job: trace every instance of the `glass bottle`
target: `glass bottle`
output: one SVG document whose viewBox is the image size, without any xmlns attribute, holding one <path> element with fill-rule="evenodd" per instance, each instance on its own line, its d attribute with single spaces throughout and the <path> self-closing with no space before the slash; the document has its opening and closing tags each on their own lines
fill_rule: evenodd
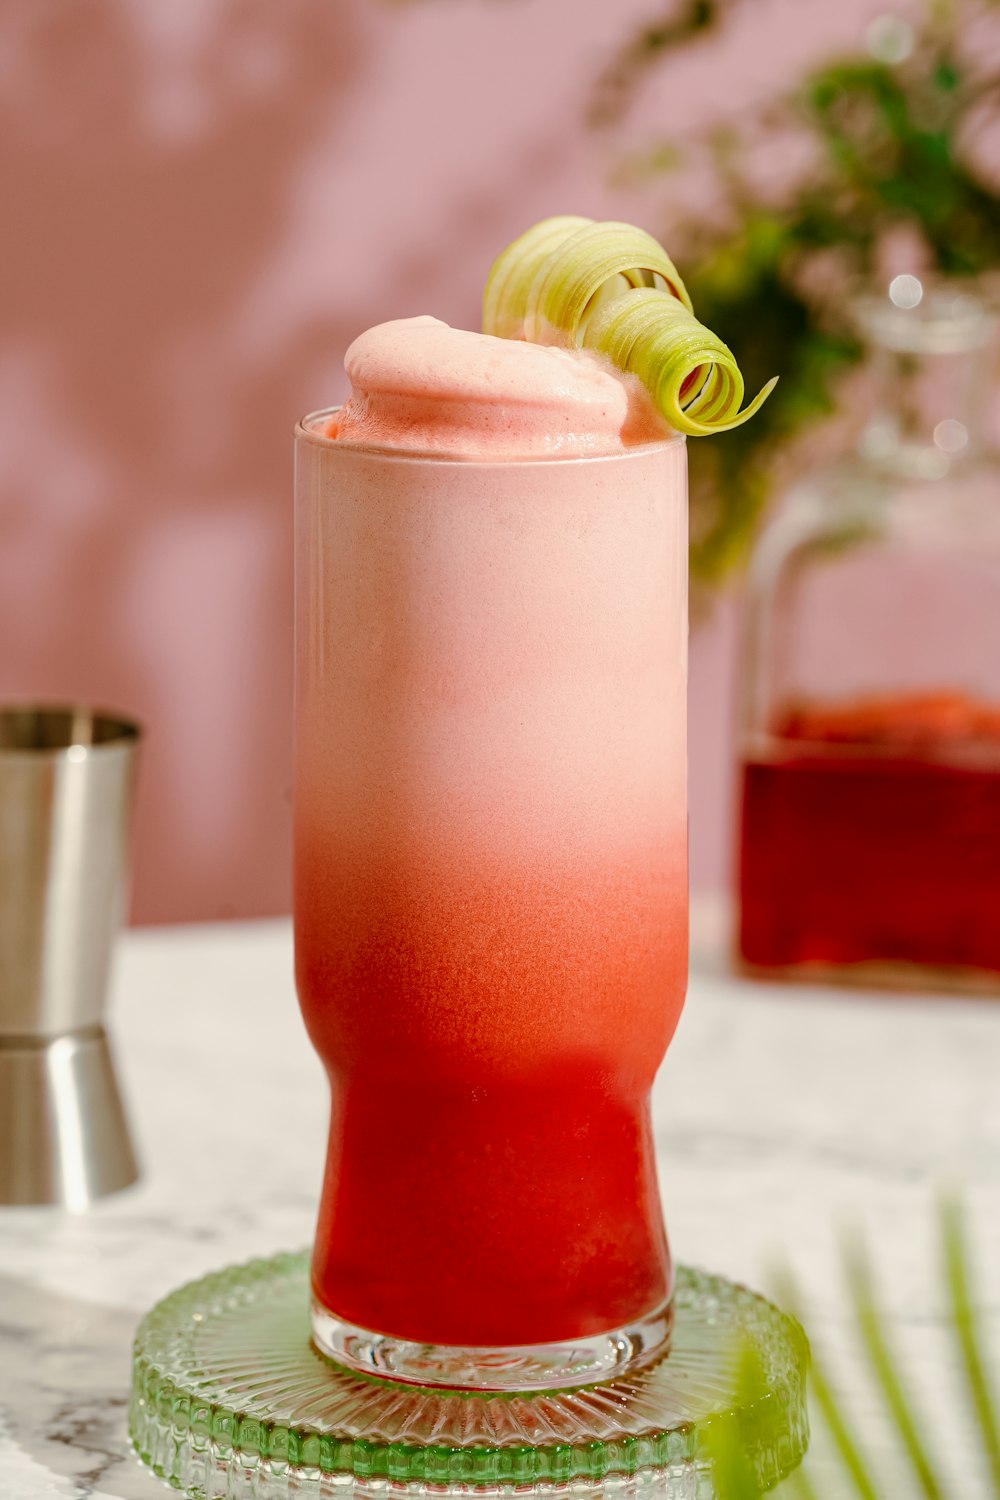
<svg viewBox="0 0 1000 1500">
<path fill-rule="evenodd" d="M 857 301 L 857 319 L 871 347 L 876 396 L 854 453 L 799 485 L 763 531 L 750 564 L 744 625 L 739 754 L 741 778 L 738 952 L 745 966 L 791 977 L 1000 989 L 1000 466 L 979 432 L 982 400 L 987 389 L 996 317 L 970 289 L 899 276 L 882 295 L 867 293 Z"/>
</svg>

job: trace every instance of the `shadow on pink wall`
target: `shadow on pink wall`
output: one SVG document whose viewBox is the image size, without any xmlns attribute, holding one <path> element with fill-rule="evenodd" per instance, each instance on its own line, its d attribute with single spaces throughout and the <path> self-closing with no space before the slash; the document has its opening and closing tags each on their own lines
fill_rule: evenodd
<svg viewBox="0 0 1000 1500">
<path fill-rule="evenodd" d="M 577 0 L 469 0 L 401 6 L 370 0 L 86 0 L 37 0 L 0 10 L 0 174 L 5 194 L 0 312 L 0 697 L 91 700 L 137 714 L 147 725 L 138 810 L 134 919 L 146 921 L 274 913 L 288 908 L 291 690 L 291 430 L 297 415 L 341 398 L 343 348 L 360 329 L 379 319 L 422 311 L 474 326 L 483 276 L 494 251 L 533 219 L 557 210 L 627 217 L 633 208 L 607 187 L 609 156 L 581 127 L 588 87 L 609 51 L 650 8 L 648 0 L 582 7 Z M 701 884 L 723 874 L 728 824 L 728 624 L 695 642 L 692 726 L 692 875 Z M 787 49 L 818 26 L 781 22 L 802 15 L 800 0 L 763 0 L 746 25 L 768 12 L 753 48 L 738 34 L 720 74 L 752 94 L 774 79 L 777 36 Z M 666 82 L 661 118 L 673 128 L 713 98 L 714 55 Z M 846 11 L 870 10 L 874 0 L 845 0 Z M 854 32 L 840 11 L 829 23 Z"/>
<path fill-rule="evenodd" d="M 289 493 L 292 424 L 301 411 L 329 399 L 344 346 L 382 310 L 329 294 L 322 233 L 302 233 L 302 180 L 320 149 L 349 153 L 358 141 L 344 122 L 370 81 L 376 37 L 357 6 L 322 0 L 285 0 L 279 10 L 255 0 L 177 0 L 168 8 L 105 0 L 79 7 L 43 2 L 0 21 L 0 56 L 6 72 L 0 166 L 8 208 L 0 357 L 0 694 L 7 698 L 77 699 L 113 706 L 138 715 L 147 726 L 137 816 L 133 918 L 140 921 L 270 913 L 288 908 L 289 892 L 291 581 Z M 393 295 L 420 297 L 442 275 L 439 255 L 393 245 Z M 310 290 L 308 316 L 283 316 L 281 282 L 299 274 Z M 347 261 L 371 258 L 355 245 L 347 199 L 334 244 Z M 490 216 L 488 198 L 473 196 L 465 209 Z"/>
<path fill-rule="evenodd" d="M 282 240 L 295 168 L 333 102 L 344 106 L 365 78 L 366 57 L 359 32 L 321 0 L 284 0 L 279 12 L 250 0 L 229 0 L 171 30 L 166 6 L 163 35 L 143 34 L 142 7 L 104 2 L 76 7 L 44 3 L 2 23 L 11 88 L 6 88 L 0 166 L 7 204 L 0 384 L 0 455 L 4 469 L 0 526 L 0 689 L 6 697 L 78 698 L 128 708 L 147 724 L 138 815 L 135 915 L 140 920 L 275 911 L 287 906 L 291 571 L 288 503 L 290 428 L 317 352 L 342 345 L 355 329 L 319 319 L 284 333 L 248 322 L 248 307 Z"/>
</svg>

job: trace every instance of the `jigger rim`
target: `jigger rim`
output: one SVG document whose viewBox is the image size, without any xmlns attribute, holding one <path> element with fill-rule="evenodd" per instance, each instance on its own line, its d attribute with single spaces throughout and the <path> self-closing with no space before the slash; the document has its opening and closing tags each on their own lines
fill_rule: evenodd
<svg viewBox="0 0 1000 1500">
<path fill-rule="evenodd" d="M 141 722 L 114 709 L 84 703 L 35 701 L 13 702 L 0 701 L 0 760 L 14 758 L 83 760 L 93 755 L 133 747 L 142 739 L 144 732 Z"/>
</svg>

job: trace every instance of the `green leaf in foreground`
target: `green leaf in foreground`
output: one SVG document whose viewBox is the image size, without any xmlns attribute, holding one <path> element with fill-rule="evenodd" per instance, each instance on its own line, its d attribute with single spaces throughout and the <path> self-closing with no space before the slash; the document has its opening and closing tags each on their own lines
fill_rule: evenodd
<svg viewBox="0 0 1000 1500">
<path fill-rule="evenodd" d="M 845 1257 L 848 1282 L 859 1330 L 872 1375 L 882 1394 L 892 1423 L 926 1500 L 943 1500 L 944 1493 L 920 1436 L 920 1428 L 926 1425 L 917 1420 L 891 1351 L 884 1321 L 878 1311 L 870 1262 L 860 1240 L 854 1240 L 848 1245 Z"/>
<path fill-rule="evenodd" d="M 834 1394 L 822 1363 L 817 1356 L 813 1345 L 810 1375 L 810 1390 L 815 1405 L 825 1424 L 849 1482 L 861 1500 L 880 1500 L 870 1467 L 862 1452 L 860 1445 Z M 792 1282 L 785 1276 L 782 1300 L 797 1319 L 802 1322 Z"/>
<path fill-rule="evenodd" d="M 952 1324 L 962 1358 L 962 1365 L 973 1415 L 981 1440 L 995 1496 L 1000 1497 L 1000 1421 L 980 1345 L 979 1330 L 973 1307 L 961 1210 L 955 1201 L 947 1199 L 941 1205 L 942 1246 L 945 1272 L 951 1307 Z"/>
<path fill-rule="evenodd" d="M 860 1239 L 853 1237 L 844 1246 L 844 1266 L 853 1310 L 870 1374 L 884 1401 L 890 1430 L 901 1458 L 909 1462 L 917 1487 L 902 1494 L 887 1491 L 879 1485 L 839 1400 L 835 1397 L 824 1363 L 813 1343 L 810 1379 L 811 1404 L 828 1432 L 844 1483 L 831 1491 L 824 1485 L 822 1500 L 843 1500 L 851 1494 L 862 1500 L 909 1500 L 918 1493 L 926 1500 L 957 1500 L 958 1492 L 946 1490 L 934 1469 L 926 1441 L 928 1425 L 917 1412 L 904 1385 L 892 1347 L 890 1324 L 878 1305 L 871 1264 Z M 1000 1500 L 1000 1415 L 983 1348 L 983 1322 L 976 1314 L 962 1214 L 957 1202 L 947 1198 L 941 1202 L 939 1230 L 942 1250 L 942 1277 L 950 1308 L 951 1330 L 958 1346 L 972 1425 L 978 1437 L 993 1499 Z M 717 1500 L 759 1500 L 755 1477 L 746 1456 L 743 1426 L 735 1415 L 715 1425 L 705 1446 L 712 1462 Z M 747 1410 L 765 1394 L 762 1374 L 751 1362 L 744 1365 L 740 1388 L 740 1405 Z M 807 1465 L 790 1476 L 781 1492 L 801 1500 L 819 1500 Z M 802 1322 L 795 1286 L 786 1272 L 780 1279 L 779 1300 Z M 939 1443 L 943 1447 L 947 1437 L 946 1425 Z"/>
</svg>

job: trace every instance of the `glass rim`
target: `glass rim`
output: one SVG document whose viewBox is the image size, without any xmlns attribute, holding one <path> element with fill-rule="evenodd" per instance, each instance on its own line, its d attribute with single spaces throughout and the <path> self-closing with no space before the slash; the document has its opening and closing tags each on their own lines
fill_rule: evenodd
<svg viewBox="0 0 1000 1500">
<path fill-rule="evenodd" d="M 35 759 L 82 758 L 80 750 L 87 756 L 134 747 L 144 736 L 142 724 L 115 711 L 86 704 L 26 701 L 22 702 L 0 702 L 0 758 L 25 757 Z"/>
<path fill-rule="evenodd" d="M 665 437 L 642 443 L 633 444 L 611 452 L 587 454 L 543 454 L 478 456 L 429 450 L 408 449 L 364 443 L 354 443 L 332 438 L 317 430 L 317 424 L 325 422 L 342 409 L 341 403 L 307 413 L 295 423 L 294 439 L 322 449 L 344 453 L 369 455 L 406 464 L 457 466 L 487 468 L 508 468 L 514 466 L 591 465 L 633 459 L 686 444 L 686 435 L 673 429 Z"/>
</svg>

